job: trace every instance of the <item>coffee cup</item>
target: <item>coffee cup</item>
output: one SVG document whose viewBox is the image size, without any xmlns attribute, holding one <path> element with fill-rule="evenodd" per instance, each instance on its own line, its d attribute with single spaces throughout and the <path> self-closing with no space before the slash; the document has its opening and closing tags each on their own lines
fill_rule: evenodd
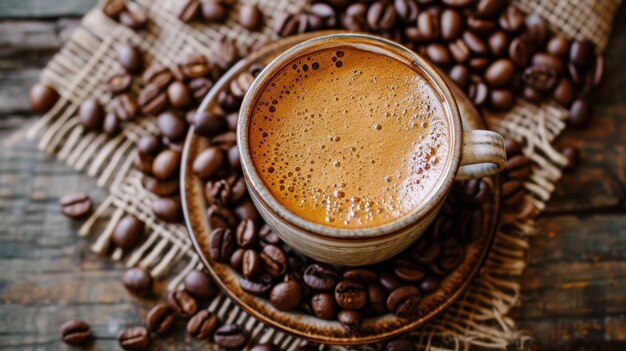
<svg viewBox="0 0 626 351">
<path fill-rule="evenodd" d="M 237 127 L 237 139 L 243 172 L 250 196 L 264 220 L 287 245 L 318 261 L 351 266 L 373 264 L 394 256 L 418 239 L 436 216 L 455 180 L 481 177 L 495 174 L 504 168 L 506 160 L 503 138 L 495 132 L 482 130 L 464 130 L 455 98 L 442 75 L 423 58 L 397 43 L 371 35 L 342 33 L 323 36 L 308 40 L 286 51 L 270 63 L 257 77 L 243 100 Z"/>
</svg>

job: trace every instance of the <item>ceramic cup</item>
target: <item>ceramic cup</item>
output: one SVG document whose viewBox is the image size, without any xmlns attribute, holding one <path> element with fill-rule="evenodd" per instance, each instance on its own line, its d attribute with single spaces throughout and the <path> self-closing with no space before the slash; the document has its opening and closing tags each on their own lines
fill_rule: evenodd
<svg viewBox="0 0 626 351">
<path fill-rule="evenodd" d="M 334 264 L 353 266 L 367 265 L 382 261 L 396 255 L 418 239 L 438 213 L 455 179 L 476 178 L 495 174 L 504 168 L 506 160 L 503 138 L 498 133 L 482 130 L 463 130 L 459 109 L 450 89 L 442 75 L 423 58 L 403 46 L 379 37 L 361 34 L 345 34 L 341 33 L 313 38 L 286 51 L 270 63 L 257 77 L 243 100 L 237 127 L 237 139 L 243 172 L 251 198 L 265 221 L 287 245 L 316 260 Z M 295 58 L 324 49 L 330 49 L 343 46 L 352 46 L 387 55 L 420 71 L 415 73 L 426 77 L 444 99 L 444 110 L 450 126 L 449 155 L 443 171 L 426 199 L 409 213 L 393 221 L 377 227 L 353 229 L 338 228 L 326 226 L 303 219 L 290 211 L 273 196 L 260 177 L 254 165 L 249 147 L 248 132 L 250 118 L 258 95 L 278 71 Z"/>
</svg>

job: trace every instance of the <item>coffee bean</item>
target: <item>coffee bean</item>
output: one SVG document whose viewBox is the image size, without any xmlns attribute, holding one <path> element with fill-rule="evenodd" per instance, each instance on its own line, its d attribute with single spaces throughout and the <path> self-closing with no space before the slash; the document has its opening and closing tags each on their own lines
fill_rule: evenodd
<svg viewBox="0 0 626 351">
<path fill-rule="evenodd" d="M 130 88 L 132 82 L 132 78 L 127 72 L 123 71 L 119 71 L 111 75 L 108 79 L 106 83 L 106 90 L 113 94 L 117 94 L 122 93 L 126 91 Z"/>
<path fill-rule="evenodd" d="M 357 310 L 363 307 L 367 300 L 367 294 L 364 286 L 358 282 L 347 280 L 343 280 L 338 283 L 335 288 L 335 299 L 337 303 L 341 308 L 349 310 Z"/>
<path fill-rule="evenodd" d="M 234 270 L 241 273 L 243 270 L 243 256 L 245 253 L 246 249 L 242 248 L 237 248 L 230 257 L 229 264 Z"/>
<path fill-rule="evenodd" d="M 483 217 L 483 212 L 481 207 L 477 207 L 476 209 L 472 210 L 466 210 L 463 214 L 461 218 L 461 222 L 459 230 L 459 236 L 464 242 L 469 243 L 473 242 L 479 239 L 483 234 L 483 226 L 484 222 Z"/>
<path fill-rule="evenodd" d="M 558 72 L 548 67 L 544 66 L 531 66 L 524 70 L 522 75 L 522 79 L 526 85 L 530 86 L 530 87 L 539 92 L 546 92 L 550 91 L 554 88 L 558 81 Z"/>
<path fill-rule="evenodd" d="M 531 160 L 524 155 L 520 154 L 509 158 L 506 163 L 505 172 L 508 178 L 524 180 L 530 176 L 531 172 Z"/>
<path fill-rule="evenodd" d="M 488 201 L 491 195 L 491 188 L 488 183 L 480 179 L 472 179 L 463 183 L 462 194 L 464 200 L 470 203 L 479 204 Z M 428 263 L 433 263 L 431 262 L 425 262 Z"/>
<path fill-rule="evenodd" d="M 220 171 L 221 171 L 225 164 L 225 159 L 224 154 L 222 150 L 216 147 L 209 147 L 201 152 L 196 158 L 193 163 L 192 168 L 195 174 L 204 180 L 209 179 L 213 177 Z"/>
<path fill-rule="evenodd" d="M 122 330 L 118 335 L 118 341 L 121 348 L 128 351 L 137 351 L 146 350 L 150 343 L 150 337 L 148 331 L 145 327 L 132 327 Z"/>
<path fill-rule="evenodd" d="M 160 303 L 153 307 L 148 313 L 146 319 L 147 329 L 157 334 L 162 334 L 170 330 L 173 325 L 175 321 L 175 314 L 176 312 L 173 307 L 169 305 L 164 303 Z"/>
<path fill-rule="evenodd" d="M 544 52 L 540 52 L 533 55 L 532 60 L 532 64 L 535 66 L 540 66 L 548 68 L 560 74 L 564 71 L 564 65 L 562 61 L 557 57 L 553 55 Z"/>
<path fill-rule="evenodd" d="M 526 99 L 532 102 L 538 103 L 542 101 L 544 98 L 544 96 L 536 90 L 529 86 L 525 86 L 522 92 L 522 96 Z"/>
<path fill-rule="evenodd" d="M 234 212 L 239 219 L 242 220 L 247 219 L 251 219 L 256 222 L 260 221 L 261 219 L 260 215 L 258 211 L 250 199 L 246 197 L 234 210 Z"/>
<path fill-rule="evenodd" d="M 439 19 L 429 12 L 424 11 L 420 12 L 417 18 L 417 26 L 419 33 L 420 37 L 425 40 L 433 40 L 438 38 L 440 34 L 440 26 L 438 21 Z"/>
<path fill-rule="evenodd" d="M 173 179 L 162 181 L 160 181 L 150 177 L 144 177 L 143 184 L 144 188 L 158 196 L 170 196 L 176 194 L 179 190 L 179 179 Z"/>
<path fill-rule="evenodd" d="M 504 56 L 508 51 L 509 45 L 509 41 L 507 36 L 504 31 L 497 31 L 491 35 L 488 39 L 488 43 L 491 53 L 495 56 Z"/>
<path fill-rule="evenodd" d="M 72 193 L 61 196 L 59 200 L 60 209 L 61 213 L 70 218 L 75 219 L 79 219 L 83 218 L 91 213 L 92 209 L 92 202 L 88 194 L 81 192 L 76 193 Z"/>
<path fill-rule="evenodd" d="M 188 87 L 183 83 L 179 81 L 174 81 L 168 86 L 167 93 L 169 101 L 172 107 L 179 109 L 182 109 L 189 106 L 192 102 L 192 98 L 191 93 Z"/>
<path fill-rule="evenodd" d="M 259 241 L 264 245 L 279 245 L 281 241 L 277 234 L 266 224 L 264 224 L 259 231 Z"/>
<path fill-rule="evenodd" d="M 184 62 L 177 66 L 179 70 L 181 75 L 180 80 L 192 80 L 200 78 L 205 78 L 208 76 L 213 77 L 215 73 L 215 69 L 205 56 L 201 55 L 194 55 L 187 58 Z"/>
<path fill-rule="evenodd" d="M 509 138 L 504 138 L 504 142 L 507 158 L 509 158 L 515 155 L 521 154 L 522 152 L 522 144 L 513 139 Z"/>
<path fill-rule="evenodd" d="M 181 153 L 171 150 L 167 149 L 162 151 L 158 154 L 154 160 L 152 167 L 152 172 L 155 178 L 162 180 L 167 180 L 172 178 L 178 173 L 180 165 L 181 159 Z"/>
<path fill-rule="evenodd" d="M 122 12 L 126 10 L 126 8 L 125 4 L 123 0 L 108 0 L 103 3 L 102 10 L 102 12 L 108 17 L 112 19 L 117 19 Z"/>
<path fill-rule="evenodd" d="M 139 29 L 144 28 L 148 20 L 147 13 L 142 9 L 138 9 L 131 10 L 126 10 L 122 12 L 119 16 L 119 20 L 121 24 L 132 29 Z"/>
<path fill-rule="evenodd" d="M 270 293 L 269 299 L 271 304 L 277 309 L 283 311 L 287 311 L 291 310 L 300 304 L 303 296 L 302 292 L 302 288 L 298 282 L 294 280 L 291 280 L 279 283 L 273 287 Z"/>
<path fill-rule="evenodd" d="M 196 302 L 194 298 L 190 295 L 184 291 L 172 291 L 168 296 L 168 303 L 175 309 L 177 313 L 185 317 L 190 317 L 194 315 L 197 311 L 198 307 Z"/>
<path fill-rule="evenodd" d="M 326 293 L 316 293 L 311 299 L 311 307 L 313 312 L 315 316 L 321 319 L 330 320 L 336 318 L 337 314 L 337 305 L 334 298 L 332 294 Z"/>
<path fill-rule="evenodd" d="M 153 157 L 149 155 L 145 155 L 137 151 L 134 158 L 133 159 L 133 166 L 142 173 L 147 176 L 152 176 L 152 164 L 154 160 L 154 158 Z"/>
<path fill-rule="evenodd" d="M 397 15 L 393 4 L 387 3 L 384 1 L 375 1 L 369 8 L 367 15 L 367 21 L 369 28 L 375 31 L 385 31 L 390 29 L 395 24 Z"/>
<path fill-rule="evenodd" d="M 196 19 L 199 13 L 201 4 L 198 0 L 186 0 L 180 3 L 180 7 L 178 8 L 177 17 L 183 22 L 188 23 Z"/>
<path fill-rule="evenodd" d="M 577 67 L 583 69 L 587 69 L 593 63 L 594 57 L 594 44 L 590 40 L 584 39 L 586 40 L 575 41 L 571 44 L 569 52 L 569 58 L 572 63 Z"/>
<path fill-rule="evenodd" d="M 245 291 L 251 294 L 260 296 L 268 294 L 273 287 L 272 280 L 271 276 L 261 272 L 254 277 L 246 278 L 241 278 L 239 281 L 240 287 Z"/>
<path fill-rule="evenodd" d="M 450 238 L 445 240 L 442 244 L 442 252 L 441 252 L 438 264 L 444 271 L 449 272 L 457 268 L 463 261 L 465 257 L 465 249 L 453 239 Z"/>
<path fill-rule="evenodd" d="M 384 287 L 387 290 L 393 290 L 397 288 L 402 284 L 398 278 L 392 274 L 387 272 L 382 272 L 379 276 L 379 282 L 383 288 Z"/>
<path fill-rule="evenodd" d="M 468 6 L 474 2 L 474 0 L 442 0 L 443 3 L 451 7 L 464 7 Z M 430 1 L 422 1 L 422 3 L 427 3 Z"/>
<path fill-rule="evenodd" d="M 532 49 L 542 48 L 547 39 L 549 29 L 548 24 L 544 18 L 536 14 L 531 14 L 525 18 L 525 31 L 524 35 L 526 38 L 526 42 L 530 45 Z"/>
<path fill-rule="evenodd" d="M 167 97 L 166 93 L 162 92 L 158 86 L 154 84 L 149 84 L 140 91 L 137 99 L 140 109 L 144 114 L 153 115 L 157 114 L 165 108 L 167 104 Z"/>
<path fill-rule="evenodd" d="M 90 327 L 87 323 L 81 320 L 69 320 L 61 325 L 61 340 L 65 343 L 69 345 L 80 345 L 86 343 L 92 336 L 91 332 Z"/>
<path fill-rule="evenodd" d="M 153 280 L 150 274 L 145 270 L 141 268 L 137 267 L 133 267 L 124 272 L 121 279 L 124 286 L 128 291 L 135 295 L 145 297 L 152 293 Z"/>
<path fill-rule="evenodd" d="M 419 281 L 424 278 L 425 272 L 423 268 L 403 259 L 396 259 L 394 262 L 394 266 L 393 270 L 396 276 L 403 281 L 408 282 L 415 282 Z"/>
<path fill-rule="evenodd" d="M 450 70 L 448 74 L 451 79 L 462 89 L 466 88 L 469 83 L 470 77 L 470 72 L 465 66 L 461 65 L 454 65 Z"/>
<path fill-rule="evenodd" d="M 596 59 L 592 74 L 592 86 L 597 89 L 601 87 L 604 80 L 605 62 L 604 58 L 602 56 L 598 56 Z"/>
<path fill-rule="evenodd" d="M 345 14 L 342 19 L 342 23 L 343 27 L 349 30 L 354 31 L 363 31 L 367 30 L 367 20 L 368 6 L 363 3 L 353 3 L 348 6 L 345 11 Z"/>
<path fill-rule="evenodd" d="M 191 94 L 196 101 L 201 101 L 208 93 L 213 86 L 212 81 L 208 79 L 203 77 L 199 77 L 191 80 L 188 84 Z"/>
<path fill-rule="evenodd" d="M 241 169 L 241 160 L 238 148 L 235 144 L 228 150 L 227 155 L 229 163 L 229 165 L 232 171 L 239 172 Z"/>
<path fill-rule="evenodd" d="M 79 120 L 81 125 L 88 131 L 101 131 L 104 119 L 104 110 L 101 104 L 97 100 L 93 99 L 88 99 L 83 102 L 80 106 L 79 111 Z"/>
<path fill-rule="evenodd" d="M 425 294 L 429 294 L 429 293 L 433 292 L 439 288 L 440 284 L 439 280 L 433 276 L 429 276 L 423 280 L 419 283 L 419 287 L 421 291 Z"/>
<path fill-rule="evenodd" d="M 174 77 L 170 69 L 164 66 L 157 63 L 154 63 L 148 67 L 148 69 L 142 74 L 142 81 L 146 87 L 152 84 L 160 91 L 164 89 L 173 81 Z"/>
<path fill-rule="evenodd" d="M 394 0 L 393 4 L 398 18 L 405 23 L 415 23 L 417 18 L 418 10 L 417 4 L 412 0 Z"/>
<path fill-rule="evenodd" d="M 229 349 L 239 349 L 246 343 L 247 337 L 243 330 L 239 326 L 235 324 L 224 324 L 215 331 L 213 335 L 214 340 L 216 344 L 222 347 Z"/>
<path fill-rule="evenodd" d="M 157 124 L 162 134 L 171 140 L 176 141 L 183 139 L 185 135 L 187 128 L 186 123 L 173 112 L 171 111 L 166 111 L 158 115 Z"/>
<path fill-rule="evenodd" d="M 59 95 L 55 89 L 50 86 L 43 83 L 37 83 L 31 88 L 29 96 L 30 107 L 33 112 L 39 114 L 43 114 L 49 111 L 59 99 Z"/>
<path fill-rule="evenodd" d="M 387 309 L 397 316 L 403 318 L 407 318 L 415 315 L 419 307 L 419 303 L 421 299 L 421 293 L 417 287 L 409 285 L 405 285 L 393 290 L 389 295 L 387 299 Z"/>
<path fill-rule="evenodd" d="M 238 110 L 240 105 L 240 100 L 235 97 L 230 91 L 222 90 L 218 95 L 218 103 L 221 108 L 226 112 L 233 112 Z"/>
<path fill-rule="evenodd" d="M 116 97 L 113 104 L 113 108 L 116 115 L 120 120 L 124 121 L 128 121 L 132 120 L 136 117 L 139 107 L 137 102 L 133 94 L 127 93 Z"/>
<path fill-rule="evenodd" d="M 193 297 L 204 300 L 208 300 L 214 297 L 217 292 L 215 285 L 211 279 L 206 272 L 197 270 L 192 270 L 185 276 L 184 281 L 184 285 L 185 291 L 189 293 Z"/>
<path fill-rule="evenodd" d="M 237 137 L 235 132 L 231 131 L 228 131 L 221 134 L 217 135 L 212 138 L 211 139 L 211 143 L 216 146 L 219 146 L 220 148 L 225 150 L 232 146 L 236 146 Z"/>
<path fill-rule="evenodd" d="M 546 47 L 547 52 L 557 57 L 563 58 L 567 56 L 569 52 L 570 44 L 569 40 L 565 37 L 561 35 L 556 35 L 549 40 Z"/>
<path fill-rule="evenodd" d="M 416 349 L 415 345 L 411 340 L 402 338 L 398 338 L 398 339 L 393 340 L 388 343 L 385 348 L 385 351 L 416 351 Z"/>
<path fill-rule="evenodd" d="M 216 329 L 220 322 L 218 316 L 215 314 L 206 310 L 201 310 L 191 318 L 187 324 L 187 330 L 188 334 L 189 334 L 197 339 L 207 339 Z"/>
<path fill-rule="evenodd" d="M 144 66 L 144 61 L 143 56 L 141 52 L 138 47 L 130 44 L 122 44 L 117 47 L 117 58 L 119 62 L 125 70 L 131 73 L 135 74 L 140 73 Z"/>
<path fill-rule="evenodd" d="M 462 35 L 463 40 L 469 49 L 473 52 L 479 55 L 484 55 L 488 54 L 489 50 L 487 46 L 483 40 L 476 34 L 470 31 L 465 30 Z"/>
<path fill-rule="evenodd" d="M 160 198 L 153 201 L 152 205 L 152 209 L 155 216 L 159 219 L 165 222 L 170 223 L 177 223 L 181 222 L 182 216 L 182 206 L 180 200 L 171 198 Z"/>
<path fill-rule="evenodd" d="M 342 278 L 346 280 L 351 280 L 363 283 L 369 283 L 374 282 L 378 279 L 378 275 L 372 270 L 364 268 L 354 268 L 343 271 Z"/>
<path fill-rule="evenodd" d="M 581 159 L 580 151 L 578 148 L 567 146 L 562 149 L 561 152 L 567 159 L 567 163 L 562 170 L 566 173 L 571 173 L 575 171 L 578 167 Z"/>
<path fill-rule="evenodd" d="M 576 94 L 575 89 L 571 81 L 567 78 L 562 78 L 556 86 L 552 94 L 552 99 L 563 107 L 568 108 L 575 98 Z"/>
<path fill-rule="evenodd" d="M 252 84 L 254 80 L 254 78 L 252 74 L 248 72 L 243 72 L 236 77 L 236 78 L 231 81 L 230 88 L 231 93 L 238 99 L 243 99 L 246 93 Z"/>
<path fill-rule="evenodd" d="M 247 278 L 252 277 L 258 272 L 261 266 L 261 261 L 260 257 L 258 253 L 252 249 L 246 249 L 243 254 L 241 268 L 242 275 Z"/>
<path fill-rule="evenodd" d="M 258 234 L 257 228 L 255 223 L 251 219 L 247 219 L 240 222 L 237 228 L 236 234 L 237 244 L 241 247 L 249 247 L 255 244 L 257 240 Z"/>
<path fill-rule="evenodd" d="M 144 223 L 132 215 L 126 215 L 120 219 L 115 228 L 111 237 L 112 242 L 118 247 L 126 251 L 132 250 L 140 241 L 144 230 Z"/>
<path fill-rule="evenodd" d="M 226 180 L 219 180 L 215 181 L 209 181 L 205 184 L 204 191 L 205 198 L 209 204 L 221 206 L 225 205 L 229 203 L 231 198 L 231 188 Z"/>
<path fill-rule="evenodd" d="M 466 21 L 466 25 L 468 29 L 477 34 L 483 36 L 489 36 L 497 27 L 496 21 L 492 20 L 483 19 L 473 16 L 469 16 Z"/>
<path fill-rule="evenodd" d="M 305 283 L 310 287 L 317 290 L 329 290 L 334 288 L 337 283 L 338 279 L 338 275 L 332 268 L 321 264 L 315 263 L 308 266 L 305 270 L 303 274 L 303 278 Z"/>
<path fill-rule="evenodd" d="M 343 310 L 339 312 L 339 313 L 337 318 L 343 327 L 350 333 L 354 333 L 359 331 L 363 323 L 363 319 L 360 313 L 356 311 L 350 310 Z"/>
<path fill-rule="evenodd" d="M 287 264 L 287 260 L 285 255 L 283 251 L 279 247 L 272 245 L 265 245 L 260 254 L 261 262 L 263 271 L 273 277 L 277 277 L 282 276 L 286 272 Z"/>
<path fill-rule="evenodd" d="M 237 219 L 233 213 L 228 209 L 224 207 L 219 207 L 215 205 L 211 205 L 208 210 L 207 214 L 209 218 L 209 224 L 214 228 L 234 228 L 237 223 Z M 234 233 L 233 236 L 234 241 Z"/>
<path fill-rule="evenodd" d="M 367 289 L 367 303 L 366 307 L 368 307 L 371 313 L 376 316 L 381 315 L 387 313 L 386 304 L 386 294 L 382 287 L 377 284 L 368 284 L 366 289 Z"/>
<path fill-rule="evenodd" d="M 523 201 L 525 195 L 525 191 L 523 185 L 520 181 L 515 180 L 511 180 L 505 182 L 502 188 L 502 195 L 504 202 L 507 206 L 515 206 L 519 204 L 519 203 Z"/>
<path fill-rule="evenodd" d="M 209 239 L 209 252 L 213 260 L 219 262 L 225 262 L 229 257 L 233 251 L 234 245 L 234 238 L 231 230 L 223 228 L 215 228 L 211 233 Z"/>
<path fill-rule="evenodd" d="M 519 67 L 523 67 L 527 66 L 530 59 L 530 49 L 526 43 L 522 38 L 519 37 L 512 40 L 510 44 L 508 53 L 511 59 L 515 64 L 515 65 Z"/>
<path fill-rule="evenodd" d="M 150 155 L 155 156 L 161 150 L 162 146 L 159 140 L 156 136 L 152 135 L 148 135 L 139 139 L 137 143 L 137 151 L 143 155 Z"/>
<path fill-rule="evenodd" d="M 476 6 L 476 15 L 484 18 L 497 17 L 504 8 L 508 3 L 507 1 L 497 0 L 479 0 Z"/>
<path fill-rule="evenodd" d="M 452 63 L 452 58 L 450 53 L 447 47 L 442 44 L 437 43 L 433 43 L 426 46 L 426 52 L 427 56 L 431 61 L 440 66 L 446 66 Z"/>
<path fill-rule="evenodd" d="M 245 28 L 251 31 L 258 31 L 263 23 L 263 14 L 260 10 L 257 5 L 243 5 L 240 9 L 238 20 L 239 24 Z"/>
<path fill-rule="evenodd" d="M 249 349 L 251 350 L 249 351 L 279 351 L 279 349 L 278 347 L 274 345 L 269 343 L 264 343 L 266 344 L 261 344 L 255 345 Z"/>
<path fill-rule="evenodd" d="M 507 89 L 495 89 L 489 92 L 489 103 L 491 107 L 494 111 L 509 111 L 514 105 L 515 101 L 515 97 L 512 91 Z"/>
<path fill-rule="evenodd" d="M 515 73 L 515 69 L 514 65 L 512 61 L 508 59 L 498 59 L 492 63 L 487 69 L 485 76 L 485 81 L 492 87 L 501 87 L 509 85 L 511 82 Z"/>
<path fill-rule="evenodd" d="M 299 23 L 298 21 L 299 17 L 288 13 L 281 13 L 276 16 L 273 26 L 274 32 L 281 37 L 285 37 L 293 35 L 297 33 L 297 28 Z"/>
<path fill-rule="evenodd" d="M 212 1 L 202 3 L 201 13 L 204 20 L 210 23 L 220 23 L 224 22 L 227 17 L 228 13 L 228 9 L 226 5 L 220 0 L 210 0 Z"/>
<path fill-rule="evenodd" d="M 469 91 L 469 96 L 473 103 L 477 106 L 482 106 L 487 100 L 489 96 L 489 92 L 486 84 L 481 81 L 477 81 L 479 82 L 474 82 L 470 84 Z"/>
<path fill-rule="evenodd" d="M 472 57 L 468 62 L 468 66 L 470 70 L 478 74 L 480 74 L 484 72 L 489 66 L 491 62 L 488 58 L 484 57 Z M 477 74 L 475 80 L 478 81 L 479 79 Z"/>
<path fill-rule="evenodd" d="M 211 112 L 203 111 L 197 111 L 194 116 L 194 132 L 197 134 L 208 137 L 212 137 L 221 133 L 226 130 L 226 121 L 223 116 Z"/>
<path fill-rule="evenodd" d="M 502 29 L 508 32 L 518 32 L 523 27 L 525 18 L 524 13 L 520 10 L 513 6 L 508 6 L 502 13 L 499 18 L 498 23 Z"/>
<path fill-rule="evenodd" d="M 105 134 L 111 137 L 118 135 L 122 128 L 122 124 L 121 122 L 117 117 L 115 113 L 111 112 L 110 112 L 105 115 L 105 116 L 103 124 L 103 130 Z"/>
<path fill-rule="evenodd" d="M 592 106 L 587 100 L 583 99 L 576 99 L 571 105 L 569 111 L 568 121 L 569 125 L 576 129 L 582 129 L 588 126 L 591 120 L 592 114 Z"/>
</svg>

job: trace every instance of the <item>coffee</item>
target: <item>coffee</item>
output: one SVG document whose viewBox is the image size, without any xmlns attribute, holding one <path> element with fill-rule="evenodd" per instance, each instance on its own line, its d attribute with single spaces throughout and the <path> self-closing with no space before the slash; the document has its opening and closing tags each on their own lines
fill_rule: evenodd
<svg viewBox="0 0 626 351">
<path fill-rule="evenodd" d="M 444 171 L 449 152 L 449 126 L 442 96 L 420 70 L 385 54 L 351 46 L 321 50 L 296 58 L 280 69 L 265 85 L 254 103 L 250 119 L 249 140 L 253 163 L 263 182 L 275 198 L 290 211 L 312 222 L 340 228 L 362 228 L 380 226 L 406 215 L 425 201 Z"/>
</svg>

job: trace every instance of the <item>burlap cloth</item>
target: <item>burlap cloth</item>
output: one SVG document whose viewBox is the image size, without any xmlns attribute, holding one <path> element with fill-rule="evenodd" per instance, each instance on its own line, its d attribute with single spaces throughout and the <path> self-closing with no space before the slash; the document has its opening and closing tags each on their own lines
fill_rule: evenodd
<svg viewBox="0 0 626 351">
<path fill-rule="evenodd" d="M 59 91 L 62 99 L 29 130 L 28 136 L 39 140 L 39 148 L 55 155 L 59 159 L 97 179 L 97 183 L 110 191 L 110 195 L 80 229 L 80 236 L 91 236 L 93 250 L 102 253 L 107 249 L 112 231 L 119 218 L 125 213 L 131 213 L 145 222 L 148 228 L 147 240 L 133 252 L 122 256 L 121 251 L 113 252 L 112 257 L 130 266 L 140 266 L 150 270 L 154 276 L 169 279 L 168 289 L 176 289 L 187 272 L 201 266 L 183 225 L 164 224 L 153 216 L 150 204 L 154 196 L 142 187 L 141 174 L 131 167 L 135 142 L 143 135 L 158 132 L 154 119 L 144 118 L 128 124 L 121 134 L 113 138 L 83 130 L 76 116 L 80 103 L 87 98 L 96 97 L 109 109 L 111 102 L 111 95 L 103 90 L 103 81 L 120 66 L 115 57 L 115 48 L 118 43 L 129 42 L 139 46 L 147 56 L 148 61 L 155 60 L 165 65 L 173 65 L 195 52 L 212 58 L 211 43 L 225 36 L 236 40 L 241 50 L 261 37 L 274 37 L 269 27 L 253 34 L 234 22 L 238 8 L 230 12 L 230 18 L 224 25 L 184 24 L 174 16 L 178 0 L 133 0 L 127 6 L 141 6 L 147 10 L 151 21 L 147 29 L 135 32 L 110 20 L 97 9 L 88 13 L 69 41 L 43 71 L 41 79 Z M 521 301 L 518 280 L 524 269 L 529 246 L 528 237 L 536 231 L 533 218 L 543 210 L 567 160 L 552 147 L 552 141 L 564 130 L 567 111 L 554 104 L 536 105 L 519 100 L 517 107 L 505 115 L 484 114 L 489 128 L 523 143 L 525 155 L 533 160 L 533 175 L 525 184 L 528 192 L 524 209 L 516 211 L 505 208 L 501 215 L 501 225 L 483 269 L 466 293 L 446 312 L 411 334 L 419 349 L 454 350 L 473 348 L 505 348 L 514 345 L 525 349 L 531 336 L 517 329 L 515 321 L 506 314 Z M 571 38 L 592 40 L 601 51 L 605 47 L 619 0 L 586 1 L 560 0 L 515 0 L 515 4 L 522 10 L 543 15 L 556 30 Z M 224 321 L 237 322 L 261 342 L 270 340 L 286 349 L 291 349 L 304 341 L 264 326 L 247 315 L 225 296 L 221 295 L 210 306 Z M 270 25 L 276 14 L 286 12 L 296 13 L 309 4 L 307 0 L 260 0 L 259 5 Z M 94 232 L 94 224 L 99 221 L 108 221 L 103 232 Z M 344 348 L 321 346 L 327 350 Z M 375 349 L 373 344 L 359 349 Z"/>
</svg>

